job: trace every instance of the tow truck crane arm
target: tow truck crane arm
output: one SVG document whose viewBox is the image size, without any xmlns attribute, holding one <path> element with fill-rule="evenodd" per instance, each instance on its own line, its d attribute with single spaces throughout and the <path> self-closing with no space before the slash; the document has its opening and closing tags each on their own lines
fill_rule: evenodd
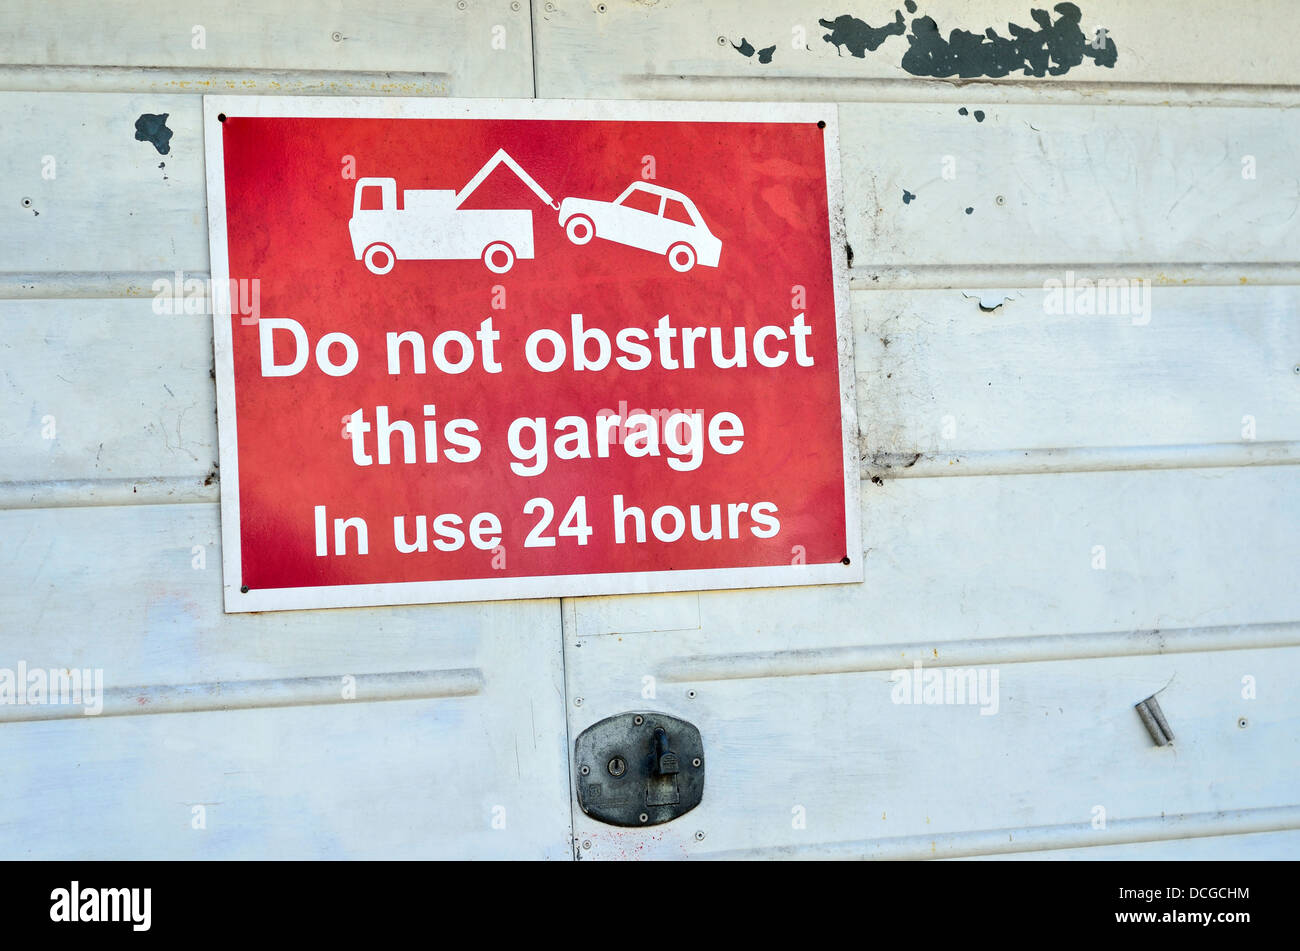
<svg viewBox="0 0 1300 951">
<path fill-rule="evenodd" d="M 455 208 L 459 208 L 493 171 L 502 163 L 506 164 L 525 185 L 543 202 L 556 210 L 561 206 L 503 149 L 498 149 L 491 159 L 483 166 L 456 196 Z"/>
</svg>

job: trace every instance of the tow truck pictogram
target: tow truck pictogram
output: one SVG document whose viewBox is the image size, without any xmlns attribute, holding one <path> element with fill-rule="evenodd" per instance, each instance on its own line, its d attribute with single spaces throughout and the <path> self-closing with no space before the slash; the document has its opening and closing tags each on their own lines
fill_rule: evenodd
<svg viewBox="0 0 1300 951">
<path fill-rule="evenodd" d="M 499 165 L 505 164 L 547 205 L 558 211 L 560 205 L 503 149 L 499 149 L 461 190 L 407 189 L 402 191 L 402 203 L 398 206 L 396 179 L 373 177 L 358 179 L 355 190 L 353 213 L 348 225 L 355 257 L 377 276 L 389 273 L 397 260 L 481 260 L 492 273 L 503 274 L 512 268 L 516 259 L 534 258 L 533 213 L 526 209 L 466 209 L 461 206 Z M 376 191 L 379 198 L 378 207 L 373 207 Z"/>
</svg>

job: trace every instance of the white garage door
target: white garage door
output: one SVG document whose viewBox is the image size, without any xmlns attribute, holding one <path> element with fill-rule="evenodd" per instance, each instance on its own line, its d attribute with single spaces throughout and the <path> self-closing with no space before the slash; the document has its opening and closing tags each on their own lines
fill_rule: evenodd
<svg viewBox="0 0 1300 951">
<path fill-rule="evenodd" d="M 798 2 L 377 2 L 306 13 L 290 2 L 134 4 L 129 12 L 61 0 L 10 5 L 0 55 L 0 669 L 102 670 L 103 716 L 65 707 L 0 705 L 0 750 L 12 780 L 0 804 L 0 849 L 34 858 L 855 856 L 1291 857 L 1300 847 L 1296 778 L 1300 659 L 1300 502 L 1300 177 L 1300 77 L 1280 0 L 1232 16 L 1207 3 L 1081 4 L 1080 31 L 1114 42 L 1113 66 L 1087 54 L 1058 74 L 989 76 L 998 61 L 982 48 L 939 54 L 920 17 L 976 37 L 1038 25 L 1020 0 L 835 7 Z M 801 100 L 838 104 L 856 338 L 866 579 L 861 585 L 243 615 L 222 614 L 211 322 L 205 314 L 155 312 L 154 281 L 208 277 L 200 94 L 210 92 L 492 97 Z M 679 820 L 646 828 L 615 828 L 581 813 L 573 742 L 596 720 L 637 711 L 669 713 L 700 728 L 708 770 L 703 802 Z M 1155 747 L 1132 706 L 1157 691 L 1175 742 Z M 976 687 L 920 704 L 929 673 Z"/>
</svg>

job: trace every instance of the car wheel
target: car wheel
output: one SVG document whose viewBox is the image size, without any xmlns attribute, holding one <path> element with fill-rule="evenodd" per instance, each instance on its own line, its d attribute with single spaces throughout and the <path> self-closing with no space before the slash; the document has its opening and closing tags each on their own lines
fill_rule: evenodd
<svg viewBox="0 0 1300 951">
<path fill-rule="evenodd" d="M 487 268 L 494 273 L 501 274 L 508 272 L 515 262 L 515 253 L 509 244 L 500 241 L 489 244 L 484 250 L 482 259 Z"/>
<path fill-rule="evenodd" d="M 690 245 L 683 242 L 675 244 L 668 249 L 667 256 L 669 263 L 675 271 L 682 273 L 690 271 L 696 263 L 696 255 L 694 250 Z"/>
<path fill-rule="evenodd" d="M 594 225 L 588 217 L 579 214 L 570 218 L 565 227 L 566 233 L 571 242 L 577 245 L 584 245 L 590 242 L 595 233 Z"/>
<path fill-rule="evenodd" d="M 396 260 L 393 250 L 387 245 L 383 243 L 375 243 L 366 248 L 364 255 L 364 262 L 369 271 L 377 275 L 383 275 L 392 270 Z"/>
</svg>

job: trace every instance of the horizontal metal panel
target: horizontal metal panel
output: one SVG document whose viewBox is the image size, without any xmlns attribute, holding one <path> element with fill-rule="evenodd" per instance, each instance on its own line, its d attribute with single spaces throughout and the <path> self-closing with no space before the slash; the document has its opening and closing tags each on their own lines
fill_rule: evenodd
<svg viewBox="0 0 1300 951">
<path fill-rule="evenodd" d="M 1289 829 L 1300 827 L 1300 807 L 1294 805 L 1293 761 L 1297 748 L 1293 725 L 1300 709 L 1289 684 L 1300 670 L 1300 648 L 994 665 L 997 704 L 987 716 L 973 703 L 894 703 L 897 685 L 889 672 L 696 683 L 658 687 L 656 699 L 645 699 L 628 672 L 651 668 L 648 647 L 663 636 L 641 635 L 640 639 L 586 638 L 581 649 L 567 651 L 571 689 L 581 683 L 585 702 L 572 716 L 574 730 L 615 710 L 658 709 L 689 720 L 701 730 L 709 774 L 704 800 L 678 828 L 617 831 L 576 814 L 575 836 L 592 841 L 589 857 L 924 858 L 1034 851 Z M 1155 691 L 1177 738 L 1171 746 L 1155 748 L 1132 706 Z M 1254 677 L 1256 699 L 1243 699 L 1243 677 Z"/>
<path fill-rule="evenodd" d="M 0 724 L 0 750 L 10 764 L 8 793 L 0 804 L 0 842 L 7 857 L 42 859 L 262 859 L 568 858 L 570 854 L 564 731 L 550 678 L 557 666 L 548 663 L 529 680 L 503 685 L 495 696 L 253 710 Z M 530 712 L 528 693 L 538 698 Z"/>
<path fill-rule="evenodd" d="M 863 485 L 865 583 L 832 587 L 700 593 L 698 627 L 658 638 L 655 656 L 630 657 L 654 636 L 628 636 L 621 651 L 629 656 L 628 675 L 655 674 L 670 661 L 715 655 L 770 651 L 814 651 L 845 646 L 898 645 L 903 660 L 902 644 L 942 647 L 944 641 L 1215 627 L 1300 621 L 1300 591 L 1292 581 L 1292 567 L 1300 558 L 1300 512 L 1294 503 L 1297 466 L 895 480 Z M 611 605 L 599 613 L 611 633 L 628 628 Z M 1083 641 L 1077 656 L 1093 656 L 1092 647 Z"/>
<path fill-rule="evenodd" d="M 528 4 L 505 0 L 478 0 L 469 4 L 443 0 L 415 4 L 398 0 L 376 0 L 359 7 L 335 2 L 308 11 L 290 0 L 268 0 L 252 5 L 235 0 L 140 3 L 119 7 L 69 0 L 10 3 L 4 36 L 0 38 L 0 64 L 52 67 L 41 74 L 57 88 L 61 67 L 135 67 L 134 88 L 186 92 L 294 91 L 305 73 L 328 74 L 346 84 L 347 74 L 368 73 L 360 85 L 348 84 L 344 91 L 359 95 L 391 91 L 390 85 L 407 83 L 409 95 L 427 94 L 434 79 L 444 95 L 527 96 L 532 94 L 531 27 Z M 101 72 L 99 81 L 112 89 L 118 78 L 112 69 Z M 76 88 L 102 88 L 84 74 L 76 80 Z"/>
<path fill-rule="evenodd" d="M 1097 447 L 1149 447 L 1146 464 L 1158 463 L 1159 447 L 1294 441 L 1300 438 L 1300 321 L 1300 289 L 1292 287 L 1132 287 L 1147 312 L 1126 305 L 1120 313 L 1101 290 L 1099 314 L 1054 313 L 1051 292 L 1037 286 L 992 293 L 956 290 L 854 293 L 859 410 L 864 462 L 901 468 L 918 452 L 940 457 L 992 451 Z M 927 469 L 931 475 L 960 467 L 938 465 Z"/>
<path fill-rule="evenodd" d="M 138 505 L 19 511 L 1 516 L 0 669 L 99 670 L 101 714 L 84 715 L 95 699 L 83 691 L 78 704 L 5 705 L 0 726 L 0 751 L 13 764 L 11 794 L 0 808 L 0 838 L 7 854 L 41 858 L 400 857 L 522 856 L 559 858 L 568 855 L 569 812 L 557 601 L 532 601 L 365 610 L 229 615 L 222 613 L 217 505 Z M 191 828 L 191 807 L 206 806 L 206 831 Z"/>
<path fill-rule="evenodd" d="M 118 479 L 189 476 L 198 482 L 216 480 L 217 444 L 211 317 L 198 315 L 155 313 L 152 300 L 119 300 L 0 302 L 0 349 L 4 354 L 2 376 L 8 393 L 0 413 L 0 441 L 7 449 L 0 461 L 0 481 L 46 481 L 66 479 Z"/>
<path fill-rule="evenodd" d="M 27 130 L 26 134 L 6 136 L 0 147 L 0 174 L 13 185 L 14 199 L 0 208 L 0 269 L 7 272 L 110 271 L 208 271 L 201 101 L 198 95 L 143 95 L 0 92 L 0 127 Z M 148 135 L 154 140 L 137 139 L 136 123 L 146 116 L 159 116 Z"/>
<path fill-rule="evenodd" d="M 593 98 L 744 98 L 866 100 L 898 97 L 931 98 L 964 93 L 956 83 L 936 82 L 935 78 L 958 80 L 1012 95 L 1041 95 L 1039 89 L 1071 94 L 1073 100 L 1158 102 L 1179 95 L 1178 85 L 1189 86 L 1199 99 L 1213 101 L 1300 83 L 1300 69 L 1291 55 L 1285 32 L 1268 26 L 1288 22 L 1292 8 L 1283 0 L 1254 4 L 1249 15 L 1233 15 L 1204 1 L 1158 0 L 1140 5 L 1079 2 L 1081 16 L 1071 33 L 1093 43 L 1100 27 L 1114 47 L 1113 66 L 1104 66 L 1085 54 L 1070 62 L 1030 61 L 1009 43 L 1012 23 L 1029 30 L 1044 29 L 1031 14 L 1034 4 L 979 0 L 931 0 L 913 14 L 902 5 L 825 4 L 779 0 L 728 0 L 705 5 L 675 0 L 652 4 L 618 0 L 604 4 L 575 0 L 534 4 L 539 96 Z M 1052 30 L 1066 31 L 1060 11 L 1052 9 Z M 953 30 L 969 34 L 967 43 L 947 44 Z M 996 52 L 986 30 L 994 30 L 1002 43 Z M 929 36 L 919 17 L 933 18 Z M 1009 65 L 1004 71 L 992 67 L 995 58 Z"/>
<path fill-rule="evenodd" d="M 1125 262 L 1293 262 L 1300 258 L 1300 182 L 1290 158 L 1300 140 L 1300 113 L 1264 109 L 1016 105 L 990 106 L 982 123 L 951 105 L 893 104 L 844 104 L 840 108 L 847 233 L 857 267 L 1061 263 L 1058 279 L 1088 263 L 1109 265 L 1118 270 L 1107 277 L 1161 279 L 1161 274 L 1131 273 Z"/>
</svg>

